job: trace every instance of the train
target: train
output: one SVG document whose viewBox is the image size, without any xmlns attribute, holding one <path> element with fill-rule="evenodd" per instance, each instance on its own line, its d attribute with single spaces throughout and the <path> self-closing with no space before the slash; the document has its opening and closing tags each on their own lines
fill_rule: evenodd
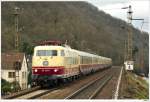
<svg viewBox="0 0 150 102">
<path fill-rule="evenodd" d="M 36 46 L 34 49 L 34 51 L 32 59 L 32 77 L 34 84 L 42 86 L 48 84 L 56 83 L 59 81 L 64 81 L 76 78 L 82 75 L 87 75 L 87 74 L 95 72 L 101 69 L 104 69 L 109 68 L 112 66 L 112 62 L 111 58 L 108 58 L 100 56 L 86 52 L 77 50 L 70 48 L 67 44 L 61 45 L 57 42 L 58 43 L 50 41 L 49 40 L 48 44 L 44 44 Z"/>
</svg>

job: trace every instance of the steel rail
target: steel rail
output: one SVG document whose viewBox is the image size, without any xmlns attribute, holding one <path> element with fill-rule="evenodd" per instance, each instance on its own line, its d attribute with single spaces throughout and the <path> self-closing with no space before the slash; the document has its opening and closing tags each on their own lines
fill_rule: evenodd
<svg viewBox="0 0 150 102">
<path fill-rule="evenodd" d="M 90 86 L 97 82 L 99 80 L 105 77 L 108 73 L 109 72 L 105 72 L 104 75 L 91 82 L 86 85 L 82 87 L 78 90 L 73 93 L 65 98 L 66 99 L 71 99 L 81 92 L 86 89 Z"/>
<path fill-rule="evenodd" d="M 96 97 L 97 94 L 100 93 L 100 92 L 103 88 L 109 81 L 113 76 L 112 75 L 110 76 L 105 80 L 104 81 L 98 88 L 96 91 L 95 89 L 95 92 L 88 98 L 90 99 L 94 99 L 92 98 Z"/>
<path fill-rule="evenodd" d="M 32 92 L 40 89 L 41 87 L 40 86 L 36 86 L 36 87 L 31 88 L 17 92 L 10 95 L 4 96 L 3 95 L 2 99 L 11 99 L 22 96 L 24 95 Z"/>
<path fill-rule="evenodd" d="M 121 81 L 122 74 L 123 72 L 123 68 L 122 66 L 119 77 L 118 78 L 117 84 L 114 96 L 114 99 L 118 99 L 119 94 L 119 90 Z"/>
<path fill-rule="evenodd" d="M 35 99 L 39 97 L 49 93 L 49 92 L 59 89 L 57 88 L 52 88 L 54 89 L 46 90 L 46 91 L 36 95 L 32 96 L 26 99 Z"/>
</svg>

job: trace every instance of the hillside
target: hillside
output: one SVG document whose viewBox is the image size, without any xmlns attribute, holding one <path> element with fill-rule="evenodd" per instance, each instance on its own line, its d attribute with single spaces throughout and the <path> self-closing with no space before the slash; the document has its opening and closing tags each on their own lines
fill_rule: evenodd
<svg viewBox="0 0 150 102">
<path fill-rule="evenodd" d="M 69 45 L 73 48 L 89 52 L 96 53 L 102 56 L 111 57 L 113 60 L 113 64 L 116 65 L 122 64 L 124 59 L 124 43 L 127 38 L 127 25 L 124 21 L 114 18 L 107 14 L 102 11 L 100 11 L 92 5 L 86 2 L 2 2 L 1 9 L 2 13 L 1 17 L 2 33 L 1 37 L 2 43 L 2 52 L 10 51 L 14 49 L 14 18 L 12 14 L 14 6 L 17 6 L 21 8 L 21 12 L 19 20 L 20 33 L 21 37 L 20 48 L 22 50 L 27 48 L 22 48 L 23 43 L 25 45 L 32 46 L 34 41 L 39 41 L 48 39 L 55 40 L 59 40 L 63 41 L 67 40 Z M 148 73 L 148 51 L 149 37 L 147 33 L 144 33 L 141 37 L 140 31 L 134 28 L 133 29 L 134 51 L 133 50 L 134 56 L 135 61 L 136 59 L 136 67 L 139 68 L 140 54 L 141 44 L 141 38 L 143 39 L 144 51 L 144 61 L 145 67 L 144 71 Z"/>
</svg>

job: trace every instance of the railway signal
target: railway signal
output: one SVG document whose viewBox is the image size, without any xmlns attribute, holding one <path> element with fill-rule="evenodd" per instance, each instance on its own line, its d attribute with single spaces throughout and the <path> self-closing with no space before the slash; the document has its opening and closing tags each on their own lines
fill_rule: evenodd
<svg viewBox="0 0 150 102">
<path fill-rule="evenodd" d="M 127 47 L 127 51 L 124 64 L 125 64 L 125 69 L 128 70 L 133 70 L 134 66 L 133 68 L 134 64 L 133 57 L 132 49 L 133 51 L 133 47 L 132 32 L 132 14 L 133 12 L 131 6 L 130 4 L 129 7 L 124 7 L 121 9 L 128 9 L 127 16 L 129 28 L 128 26 L 128 33 L 127 46 L 125 45 Z"/>
<path fill-rule="evenodd" d="M 127 17 L 129 26 L 128 33 L 128 38 L 127 49 L 127 53 L 125 53 L 125 62 L 124 62 L 126 70 L 133 70 L 133 66 L 134 64 L 132 51 L 133 49 L 133 45 L 132 41 L 133 43 L 132 36 L 132 30 L 131 26 L 132 24 L 132 20 L 141 20 L 142 21 L 141 32 L 142 35 L 142 28 L 144 21 L 144 19 L 138 18 L 132 18 L 132 13 L 133 13 L 131 9 L 131 6 L 122 8 L 123 9 L 127 9 L 128 7 L 128 13 L 127 11 L 128 15 Z M 143 62 L 144 64 L 143 60 L 143 49 L 141 52 L 142 54 L 140 55 L 141 57 L 141 61 L 140 64 L 141 62 L 141 67 L 143 67 Z M 142 40 L 141 38 L 141 42 L 144 42 Z M 141 47 L 142 49 L 144 48 L 142 47 Z M 126 48 L 126 43 L 125 46 Z"/>
</svg>

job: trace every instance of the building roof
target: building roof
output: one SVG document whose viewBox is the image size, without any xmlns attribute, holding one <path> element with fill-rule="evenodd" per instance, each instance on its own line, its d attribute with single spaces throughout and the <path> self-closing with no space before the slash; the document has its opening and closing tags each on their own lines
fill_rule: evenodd
<svg viewBox="0 0 150 102">
<path fill-rule="evenodd" d="M 2 70 L 15 70 L 16 67 L 15 66 L 17 62 L 21 63 L 19 64 L 22 65 L 23 59 L 25 54 L 24 53 L 20 53 L 19 51 L 19 53 L 15 52 L 10 52 L 8 53 L 2 53 L 1 56 L 1 61 L 2 65 L 1 63 L 2 67 Z M 22 67 L 19 67 L 19 71 L 21 68 Z"/>
</svg>

